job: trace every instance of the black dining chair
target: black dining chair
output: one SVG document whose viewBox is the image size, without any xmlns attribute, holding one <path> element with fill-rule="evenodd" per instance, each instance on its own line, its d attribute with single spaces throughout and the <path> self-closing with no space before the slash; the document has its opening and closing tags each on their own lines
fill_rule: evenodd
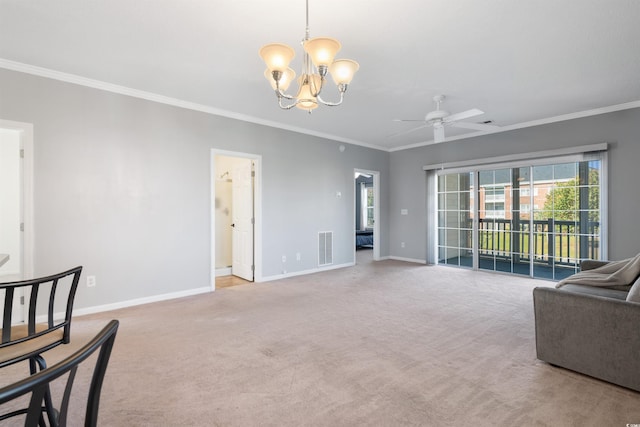
<svg viewBox="0 0 640 427">
<path fill-rule="evenodd" d="M 24 361 L 28 361 L 31 375 L 47 367 L 43 353 L 59 345 L 70 343 L 70 336 L 73 305 L 82 269 L 83 267 L 79 266 L 69 270 L 49 276 L 27 280 L 0 283 L 0 296 L 3 296 L 0 336 L 0 368 Z M 29 307 L 25 311 L 26 319 L 22 320 L 14 310 L 16 298 L 22 299 L 20 307 Z M 52 410 L 49 394 L 44 397 L 47 407 Z M 54 415 L 48 413 L 50 422 Z"/>
<path fill-rule="evenodd" d="M 24 416 L 24 427 L 34 427 L 42 424 L 42 415 L 49 410 L 45 405 L 45 398 L 49 392 L 51 383 L 67 373 L 66 383 L 59 407 L 53 410 L 53 419 L 48 420 L 51 427 L 64 427 L 68 425 L 82 425 L 77 420 L 69 421 L 68 412 L 72 389 L 78 366 L 93 354 L 98 352 L 92 374 L 86 401 L 86 408 L 84 416 L 84 427 L 93 427 L 97 425 L 100 396 L 104 378 L 119 324 L 118 320 L 111 320 L 94 338 L 80 349 L 63 360 L 45 369 L 0 389 L 0 406 L 19 399 L 25 395 L 30 395 L 27 407 L 16 409 L 4 414 L 0 414 L 0 422 L 12 418 Z"/>
</svg>

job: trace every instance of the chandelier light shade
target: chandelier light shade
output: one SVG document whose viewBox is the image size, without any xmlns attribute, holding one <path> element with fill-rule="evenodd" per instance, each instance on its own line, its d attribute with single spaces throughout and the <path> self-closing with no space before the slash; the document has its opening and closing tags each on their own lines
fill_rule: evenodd
<svg viewBox="0 0 640 427">
<path fill-rule="evenodd" d="M 284 44 L 275 43 L 273 44 L 266 45 L 260 49 L 260 55 L 265 62 L 269 71 L 277 71 L 284 72 L 288 67 L 290 62 L 295 56 L 295 51 L 290 47 Z"/>
<path fill-rule="evenodd" d="M 355 73 L 359 69 L 359 64 L 353 60 L 345 59 L 341 59 L 333 62 L 329 67 L 329 71 L 336 85 L 348 85 L 351 81 Z"/>
<path fill-rule="evenodd" d="M 265 70 L 264 75 L 267 80 L 270 81 L 272 87 L 275 91 L 279 87 L 282 91 L 286 91 L 290 85 L 295 79 L 296 74 L 294 70 L 288 67 L 283 73 L 279 81 L 275 80 L 272 76 L 272 71 L 268 69 Z"/>
<path fill-rule="evenodd" d="M 280 108 L 287 110 L 296 107 L 310 112 L 320 104 L 328 106 L 336 106 L 342 104 L 348 86 L 359 68 L 359 64 L 353 60 L 345 59 L 334 59 L 341 47 L 340 42 L 332 38 L 326 37 L 309 38 L 309 25 L 308 0 L 306 0 L 306 28 L 305 37 L 302 42 L 303 50 L 303 65 L 301 75 L 297 80 L 298 90 L 295 96 L 285 93 L 297 74 L 288 66 L 295 56 L 295 51 L 286 44 L 274 43 L 263 46 L 259 52 L 267 67 L 264 74 L 275 92 Z M 339 91 L 339 100 L 335 102 L 324 101 L 320 95 L 325 86 L 327 74 L 330 74 Z M 292 100 L 288 105 L 285 100 Z"/>
<path fill-rule="evenodd" d="M 335 56 L 341 47 L 340 43 L 335 39 L 323 37 L 319 37 L 305 41 L 303 45 L 305 51 L 309 56 L 316 67 L 324 66 L 327 67 L 332 64 Z"/>
<path fill-rule="evenodd" d="M 298 94 L 296 95 L 297 101 L 294 106 L 304 110 L 310 111 L 317 108 L 318 104 L 317 97 L 313 96 L 311 86 L 307 83 L 301 85 Z"/>
<path fill-rule="evenodd" d="M 298 78 L 299 90 L 296 96 L 297 101 L 294 105 L 299 108 L 310 112 L 314 109 L 318 107 L 318 102 L 317 95 L 320 89 L 322 80 L 320 76 L 316 74 L 314 75 L 304 75 Z"/>
</svg>

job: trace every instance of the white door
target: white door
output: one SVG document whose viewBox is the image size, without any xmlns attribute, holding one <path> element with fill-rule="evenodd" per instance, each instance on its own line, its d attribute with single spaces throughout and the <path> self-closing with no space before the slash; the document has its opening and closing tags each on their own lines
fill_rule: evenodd
<svg viewBox="0 0 640 427">
<path fill-rule="evenodd" d="M 254 277 L 253 272 L 254 258 L 253 260 L 254 233 L 253 178 L 253 162 L 248 159 L 237 164 L 232 171 L 232 274 L 246 280 L 253 281 Z"/>
<path fill-rule="evenodd" d="M 0 282 L 7 282 L 23 279 L 23 250 L 24 246 L 23 237 L 23 174 L 21 136 L 21 132 L 13 129 L 0 129 Z M 13 297 L 12 323 L 19 323 L 23 321 L 23 311 L 20 305 L 20 301 L 22 294 L 20 289 Z M 5 298 L 5 291 L 0 291 L 0 304 L 4 304 Z"/>
</svg>

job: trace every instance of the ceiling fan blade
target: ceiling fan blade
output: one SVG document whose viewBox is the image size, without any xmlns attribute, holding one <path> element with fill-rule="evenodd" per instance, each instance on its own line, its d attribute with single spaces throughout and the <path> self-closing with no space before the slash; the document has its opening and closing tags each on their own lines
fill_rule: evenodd
<svg viewBox="0 0 640 427">
<path fill-rule="evenodd" d="M 408 134 L 418 130 L 429 126 L 430 125 L 425 123 L 423 125 L 406 130 L 401 131 L 387 136 L 387 138 L 392 138 Z"/>
<path fill-rule="evenodd" d="M 425 122 L 425 119 L 394 119 L 391 121 L 398 122 Z"/>
<path fill-rule="evenodd" d="M 499 126 L 487 124 L 478 123 L 460 122 L 449 123 L 452 126 L 466 129 L 470 129 L 482 131 L 489 131 L 494 130 L 499 128 Z"/>
<path fill-rule="evenodd" d="M 484 114 L 485 113 L 481 110 L 477 109 L 471 109 L 466 111 L 454 114 L 448 116 L 443 119 L 444 122 L 450 122 L 462 120 L 480 115 Z"/>
<path fill-rule="evenodd" d="M 434 126 L 434 142 L 437 143 L 444 141 L 445 137 L 444 130 L 444 126 Z"/>
</svg>

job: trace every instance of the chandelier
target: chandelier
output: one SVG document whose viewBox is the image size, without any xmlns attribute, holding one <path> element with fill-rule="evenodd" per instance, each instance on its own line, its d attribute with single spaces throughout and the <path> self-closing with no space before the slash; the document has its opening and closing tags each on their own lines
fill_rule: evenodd
<svg viewBox="0 0 640 427">
<path fill-rule="evenodd" d="M 309 23 L 308 0 L 306 0 L 306 30 L 302 45 L 304 50 L 302 71 L 297 80 L 298 90 L 295 96 L 285 93 L 296 76 L 294 70 L 290 68 L 289 64 L 296 54 L 288 45 L 277 43 L 265 45 L 258 51 L 267 66 L 264 74 L 274 90 L 278 100 L 279 107 L 286 110 L 296 107 L 306 110 L 310 113 L 321 104 L 328 106 L 336 106 L 342 104 L 346 90 L 359 66 L 357 62 L 347 59 L 333 59 L 341 47 L 340 43 L 333 38 L 321 37 L 310 39 Z M 320 95 L 325 85 L 327 73 L 330 74 L 339 92 L 339 100 L 335 102 L 325 101 Z M 291 100 L 288 104 L 286 100 Z"/>
</svg>

